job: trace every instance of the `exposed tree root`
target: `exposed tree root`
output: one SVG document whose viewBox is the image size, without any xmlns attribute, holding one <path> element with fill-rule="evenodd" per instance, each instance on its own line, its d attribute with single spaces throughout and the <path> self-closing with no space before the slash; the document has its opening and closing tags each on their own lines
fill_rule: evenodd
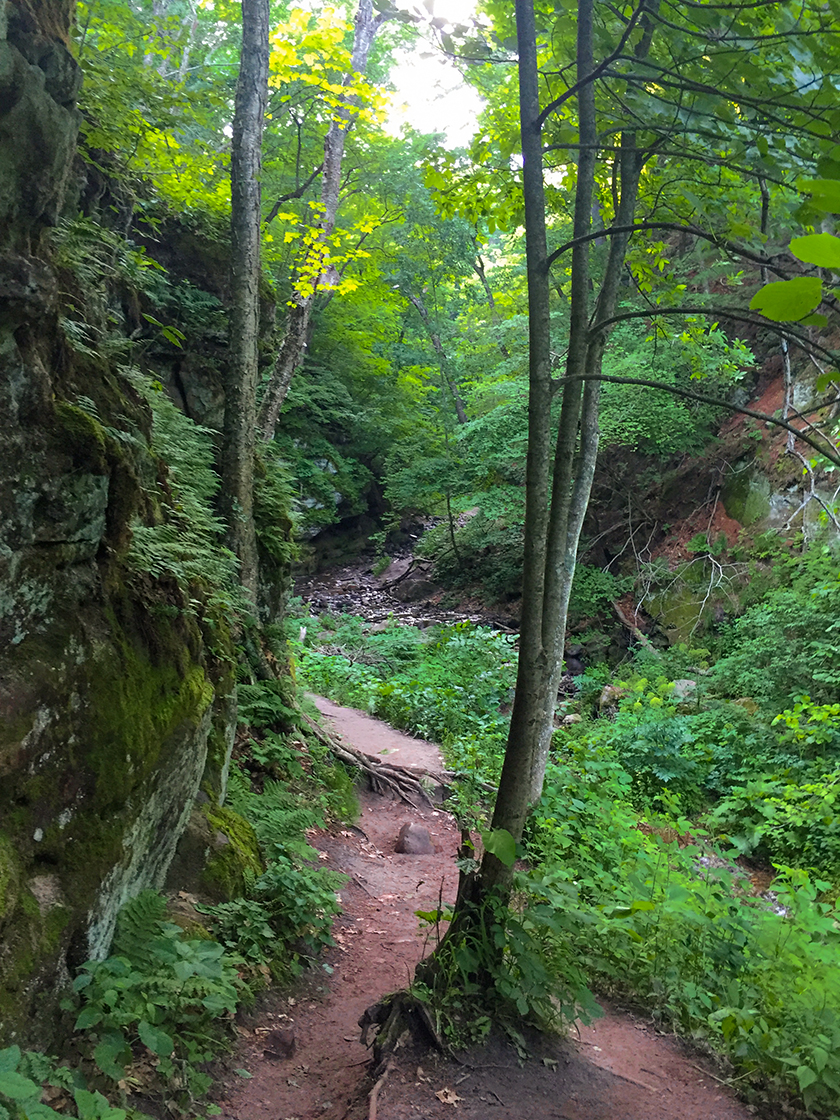
<svg viewBox="0 0 840 1120">
<path fill-rule="evenodd" d="M 390 1057 L 386 1062 L 384 1070 L 377 1080 L 369 1096 L 369 1113 L 368 1120 L 377 1120 L 377 1106 L 379 1093 L 393 1067 L 393 1061 Z"/>
<path fill-rule="evenodd" d="M 447 1050 L 426 1005 L 408 991 L 399 991 L 368 1008 L 359 1020 L 362 1044 L 372 1049 L 373 1059 L 372 1063 L 373 1077 L 379 1076 L 384 1070 L 391 1056 L 408 1036 L 427 1047 L 431 1045 L 442 1053 Z"/>
<path fill-rule="evenodd" d="M 434 808 L 434 803 L 422 783 L 422 779 L 426 778 L 437 786 L 449 787 L 443 776 L 426 771 L 411 771 L 404 768 L 377 760 L 336 740 L 305 713 L 301 713 L 303 719 L 316 737 L 341 761 L 359 768 L 367 777 L 373 791 L 383 795 L 389 793 L 418 810 L 422 803 Z"/>
</svg>

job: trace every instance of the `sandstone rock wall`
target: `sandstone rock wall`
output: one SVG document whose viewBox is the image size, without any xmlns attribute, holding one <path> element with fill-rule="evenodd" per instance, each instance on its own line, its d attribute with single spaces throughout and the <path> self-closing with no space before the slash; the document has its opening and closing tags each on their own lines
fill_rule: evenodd
<svg viewBox="0 0 840 1120">
<path fill-rule="evenodd" d="M 148 449 L 150 418 L 145 404 L 106 359 L 82 355 L 68 346 L 59 324 L 59 285 L 50 255 L 50 229 L 58 218 L 72 173 L 78 123 L 74 102 L 81 78 L 65 41 L 72 7 L 68 0 L 0 2 L 0 775 L 0 1046 L 15 1041 L 48 1046 L 56 1001 L 72 969 L 88 957 L 107 953 L 118 907 L 141 888 L 161 886 L 204 772 L 212 727 L 223 740 L 230 723 L 226 679 L 208 656 L 199 620 L 183 608 L 179 590 L 129 569 L 130 519 L 155 517 L 148 493 L 158 468 Z M 217 775 L 226 759 L 215 757 Z"/>
</svg>

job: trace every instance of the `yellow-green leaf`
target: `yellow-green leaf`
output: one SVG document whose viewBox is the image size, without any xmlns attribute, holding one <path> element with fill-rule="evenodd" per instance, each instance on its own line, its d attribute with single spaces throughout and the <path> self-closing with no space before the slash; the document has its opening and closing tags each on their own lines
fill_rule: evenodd
<svg viewBox="0 0 840 1120">
<path fill-rule="evenodd" d="M 828 212 L 840 212 L 840 181 L 834 180 L 820 179 L 822 180 L 800 180 L 798 184 L 799 189 L 806 193 L 810 194 L 812 203 L 818 208 Z"/>
<path fill-rule="evenodd" d="M 806 317 L 819 306 L 822 296 L 822 281 L 815 277 L 799 277 L 788 281 L 773 282 L 765 285 L 755 294 L 750 303 L 750 309 L 758 311 L 767 318 L 775 322 L 798 321 Z"/>
<path fill-rule="evenodd" d="M 840 271 L 840 238 L 827 233 L 820 233 L 807 235 L 793 239 L 790 244 L 790 249 L 794 256 L 803 262 Z"/>
</svg>

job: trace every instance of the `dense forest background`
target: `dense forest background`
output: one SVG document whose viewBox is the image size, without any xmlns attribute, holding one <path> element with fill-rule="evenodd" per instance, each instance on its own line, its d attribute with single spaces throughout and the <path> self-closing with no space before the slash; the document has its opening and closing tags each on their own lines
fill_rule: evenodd
<svg viewBox="0 0 840 1120">
<path fill-rule="evenodd" d="M 456 780 L 452 806 L 487 855 L 464 873 L 507 877 L 503 894 L 483 901 L 416 985 L 452 1040 L 481 1036 L 490 1020 L 545 1024 L 592 1010 L 591 988 L 649 1002 L 679 1030 L 707 1039 L 764 1098 L 828 1118 L 840 1097 L 840 994 L 835 906 L 840 875 L 840 616 L 836 280 L 840 199 L 835 3 L 580 5 L 578 15 L 549 3 L 516 8 L 488 1 L 463 25 L 424 5 L 265 6 L 265 90 L 247 170 L 240 112 L 259 50 L 242 53 L 242 20 L 261 6 L 185 0 L 7 1 L 0 13 L 0 381 L 3 400 L 0 817 L 0 1117 L 126 1116 L 125 1071 L 152 1060 L 147 1085 L 188 1109 L 208 1086 L 206 1068 L 247 989 L 286 978 L 327 941 L 337 884 L 313 865 L 304 829 L 353 814 L 352 778 L 310 728 L 297 691 L 306 685 L 441 742 Z M 561 564 L 567 605 L 545 646 L 541 770 L 508 818 L 492 815 L 522 701 L 533 571 L 535 447 L 545 444 L 544 505 L 572 501 Z M 459 67 L 484 104 L 467 148 L 394 124 L 388 108 L 406 52 L 439 52 Z M 414 627 L 355 617 L 339 596 L 321 613 L 293 596 L 293 580 L 337 563 L 440 612 L 492 621 Z M 251 289 L 246 283 L 232 181 L 254 211 Z M 531 141 L 518 77 L 532 48 L 536 96 Z M 742 877 L 757 868 L 773 879 L 774 905 L 749 893 Z M 75 1063 L 43 1057 L 71 1037 Z M 201 910 L 170 905 L 181 890 L 203 899 Z"/>
</svg>

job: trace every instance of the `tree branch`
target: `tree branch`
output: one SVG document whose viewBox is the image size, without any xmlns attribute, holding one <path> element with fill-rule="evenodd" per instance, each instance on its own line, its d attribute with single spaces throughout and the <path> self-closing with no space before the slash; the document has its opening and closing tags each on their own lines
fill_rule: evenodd
<svg viewBox="0 0 840 1120">
<path fill-rule="evenodd" d="M 287 202 L 292 200 L 301 198 L 304 193 L 323 169 L 323 163 L 317 166 L 303 183 L 295 190 L 279 197 L 274 204 L 271 210 L 264 221 L 264 225 L 268 225 L 278 214 L 281 206 Z"/>
<path fill-rule="evenodd" d="M 822 445 L 804 432 L 782 420 L 764 413 L 724 401 L 711 395 L 667 385 L 654 380 L 596 373 L 586 373 L 581 375 L 566 376 L 554 380 L 554 386 L 558 388 L 572 381 L 596 380 L 609 383 L 635 385 L 650 388 L 747 416 L 781 428 L 809 445 L 819 454 L 827 458 L 836 465 L 840 467 L 840 452 L 831 442 L 828 436 L 820 434 L 825 441 Z"/>
<path fill-rule="evenodd" d="M 768 260 L 758 254 L 753 253 L 696 226 L 673 222 L 645 222 L 629 226 L 612 226 L 588 235 L 583 240 L 591 240 L 599 238 L 651 230 L 663 230 L 690 234 L 768 268 L 780 276 L 787 276 L 786 271 L 770 264 Z M 547 260 L 548 269 L 564 253 L 576 246 L 580 239 L 571 239 L 550 254 Z M 775 256 L 784 256 L 780 253 Z"/>
<path fill-rule="evenodd" d="M 750 314 L 737 308 L 720 307 L 712 308 L 699 306 L 693 307 L 683 305 L 679 307 L 650 309 L 642 311 L 626 312 L 613 316 L 603 321 L 592 324 L 591 328 L 592 332 L 609 327 L 620 322 L 638 318 L 651 319 L 664 316 L 701 315 L 728 319 L 748 323 L 768 329 L 793 341 L 807 354 L 818 353 L 837 366 L 837 353 L 815 342 L 797 330 L 795 324 L 774 322 L 757 314 Z"/>
<path fill-rule="evenodd" d="M 629 37 L 646 7 L 647 0 L 640 0 L 639 4 L 629 19 L 621 38 L 615 50 L 592 71 L 568 89 L 561 95 L 542 109 L 536 121 L 537 131 L 541 130 L 543 125 L 548 117 L 568 100 L 577 95 L 584 86 L 596 81 L 613 62 L 620 57 Z"/>
</svg>

